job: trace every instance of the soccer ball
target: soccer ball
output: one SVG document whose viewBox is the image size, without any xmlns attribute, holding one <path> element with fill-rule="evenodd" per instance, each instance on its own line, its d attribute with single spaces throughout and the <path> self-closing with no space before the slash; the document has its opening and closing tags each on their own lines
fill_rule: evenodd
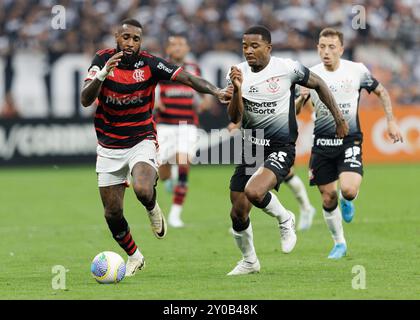
<svg viewBox="0 0 420 320">
<path fill-rule="evenodd" d="M 95 256 L 91 264 L 91 272 L 96 281 L 102 284 L 117 283 L 121 281 L 125 276 L 126 268 L 125 263 L 122 257 L 118 254 L 114 252 L 108 251 L 104 251 Z"/>
</svg>

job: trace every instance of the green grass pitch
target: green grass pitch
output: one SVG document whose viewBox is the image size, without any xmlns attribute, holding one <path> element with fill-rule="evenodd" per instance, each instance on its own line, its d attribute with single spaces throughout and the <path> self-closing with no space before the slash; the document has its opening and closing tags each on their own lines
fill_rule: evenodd
<svg viewBox="0 0 420 320">
<path fill-rule="evenodd" d="M 146 268 L 134 277 L 125 279 L 117 285 L 100 285 L 90 276 L 90 262 L 97 253 L 106 250 L 116 251 L 124 257 L 123 252 L 113 240 L 104 219 L 93 166 L 72 168 L 60 167 L 1 169 L 0 214 L 0 299 L 420 299 L 420 164 L 414 165 L 371 165 L 365 167 L 365 175 L 360 194 L 356 202 L 356 214 L 352 223 L 344 225 L 348 246 L 348 256 L 338 261 L 331 261 L 326 258 L 332 246 L 332 240 L 322 217 L 320 197 L 315 188 L 309 188 L 309 195 L 317 210 L 312 230 L 298 234 L 298 241 L 294 251 L 289 255 L 281 254 L 278 229 L 273 218 L 254 208 L 251 215 L 253 223 L 255 246 L 262 266 L 260 274 L 236 277 L 225 276 L 241 257 L 228 230 L 230 226 L 229 212 L 230 208 L 228 185 L 234 166 L 204 166 L 191 168 L 190 191 L 187 197 L 183 217 L 187 227 L 183 229 L 169 229 L 166 239 L 158 240 L 152 234 L 145 211 L 136 200 L 132 189 L 127 189 L 124 209 L 134 237 L 146 258 Z M 56 264 L 66 267 L 66 290 L 52 290 L 53 268 Z M 352 287 L 353 278 L 359 274 L 352 273 L 353 266 L 364 266 L 366 273 L 366 288 L 357 290 Z M 297 213 L 298 206 L 287 186 L 281 186 L 279 197 L 286 207 Z M 172 197 L 164 191 L 163 185 L 159 184 L 158 199 L 162 208 L 168 212 Z M 306 182 L 307 169 L 299 166 L 297 172 Z"/>
</svg>

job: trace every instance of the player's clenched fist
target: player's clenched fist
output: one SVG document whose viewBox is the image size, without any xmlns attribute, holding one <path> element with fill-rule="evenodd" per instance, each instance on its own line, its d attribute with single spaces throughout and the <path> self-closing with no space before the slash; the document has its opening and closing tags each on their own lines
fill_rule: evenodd
<svg viewBox="0 0 420 320">
<path fill-rule="evenodd" d="M 104 67 L 96 74 L 96 77 L 99 81 L 103 82 L 112 70 L 118 65 L 121 60 L 122 55 L 123 57 L 123 52 L 121 51 L 112 56 L 106 63 Z"/>
<path fill-rule="evenodd" d="M 300 95 L 303 99 L 305 102 L 306 100 L 310 94 L 310 89 L 303 86 L 300 86 Z"/>
<path fill-rule="evenodd" d="M 388 134 L 391 139 L 392 139 L 393 143 L 399 142 L 403 143 L 403 137 L 397 124 L 395 121 L 396 120 L 389 120 L 388 123 Z"/>
<path fill-rule="evenodd" d="M 235 90 L 236 90 L 241 87 L 243 80 L 243 78 L 241 70 L 235 66 L 232 66 L 230 70 L 229 76 L 231 81 L 233 85 Z"/>
<path fill-rule="evenodd" d="M 336 133 L 339 138 L 343 138 L 348 135 L 349 129 L 349 128 L 348 124 L 344 118 L 341 118 L 336 124 Z"/>
<path fill-rule="evenodd" d="M 123 52 L 121 51 L 112 56 L 107 62 L 105 66 L 107 72 L 109 73 L 117 66 L 121 60 L 122 55 L 123 57 Z"/>
</svg>

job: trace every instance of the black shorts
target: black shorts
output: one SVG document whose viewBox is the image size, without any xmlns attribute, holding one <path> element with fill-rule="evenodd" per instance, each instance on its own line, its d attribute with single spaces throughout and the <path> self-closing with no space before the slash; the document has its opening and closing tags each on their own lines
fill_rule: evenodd
<svg viewBox="0 0 420 320">
<path fill-rule="evenodd" d="M 259 159 L 255 162 L 251 164 L 247 164 L 243 158 L 243 163 L 236 166 L 234 173 L 230 181 L 230 191 L 243 192 L 247 183 L 253 174 L 262 166 L 270 170 L 275 174 L 277 181 L 275 188 L 278 191 L 281 182 L 285 179 L 294 163 L 295 157 L 295 145 L 291 144 L 282 145 L 264 148 L 264 159 Z"/>
<path fill-rule="evenodd" d="M 363 176 L 362 149 L 362 139 L 360 138 L 349 139 L 339 146 L 316 146 L 318 137 L 315 137 L 312 149 L 309 167 L 310 167 L 310 185 L 324 185 L 336 181 L 342 172 L 356 172 Z M 332 141 L 336 141 L 340 139 L 320 138 L 327 144 L 328 140 Z"/>
</svg>

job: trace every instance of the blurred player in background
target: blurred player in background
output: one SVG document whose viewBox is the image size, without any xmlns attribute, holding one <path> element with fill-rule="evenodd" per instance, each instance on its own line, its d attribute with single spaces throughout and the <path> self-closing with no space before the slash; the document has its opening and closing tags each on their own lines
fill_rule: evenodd
<svg viewBox="0 0 420 320">
<path fill-rule="evenodd" d="M 295 222 L 294 214 L 282 206 L 276 195 L 269 190 L 277 189 L 288 175 L 295 159 L 295 144 L 297 137 L 297 127 L 294 89 L 297 84 L 315 89 L 326 104 L 334 117 L 337 135 L 342 138 L 348 133 L 348 127 L 332 95 L 323 80 L 296 61 L 271 56 L 271 32 L 263 26 L 252 26 L 244 32 L 242 43 L 243 53 L 246 61 L 232 67 L 227 77 L 228 85 L 233 85 L 233 94 L 228 106 L 228 114 L 233 123 L 242 123 L 243 141 L 243 161 L 236 168 L 230 182 L 231 216 L 234 239 L 242 254 L 242 258 L 237 265 L 228 275 L 239 275 L 260 272 L 260 265 L 253 243 L 253 233 L 249 215 L 253 205 L 277 219 L 280 231 L 282 252 L 289 253 L 294 249 L 296 243 Z M 248 157 L 250 149 L 257 159 Z M 262 136 L 257 135 L 262 132 Z"/>
<path fill-rule="evenodd" d="M 379 98 L 382 104 L 386 115 L 388 127 L 388 135 L 394 142 L 403 141 L 399 128 L 394 119 L 390 98 L 386 89 L 371 74 L 363 64 L 341 59 L 344 50 L 342 33 L 332 28 L 326 28 L 319 34 L 318 52 L 322 62 L 309 69 L 318 75 L 326 82 L 334 96 L 342 113 L 349 124 L 349 135 L 342 139 L 335 136 L 335 127 L 333 118 L 315 91 L 302 88 L 300 96 L 296 102 L 297 110 L 301 108 L 304 103 L 310 99 L 314 106 L 316 115 L 313 144 L 310 162 L 310 185 L 317 185 L 322 197 L 323 213 L 325 221 L 332 235 L 334 242 L 334 246 L 327 258 L 338 259 L 346 255 L 347 247 L 342 224 L 342 218 L 347 222 L 351 222 L 355 211 L 353 201 L 357 197 L 362 180 L 363 171 L 362 156 L 362 149 L 363 135 L 360 127 L 358 115 L 360 91 L 365 88 L 369 93 L 374 92 Z M 341 192 L 337 193 L 337 181 L 339 182 Z M 337 203 L 340 198 L 341 211 Z"/>
<path fill-rule="evenodd" d="M 164 216 L 156 200 L 156 184 L 158 177 L 156 130 L 152 115 L 154 104 L 154 90 L 160 80 L 175 80 L 191 87 L 200 92 L 215 95 L 221 100 L 226 99 L 226 93 L 203 79 L 195 76 L 162 59 L 140 50 L 143 37 L 143 26 L 135 19 L 127 19 L 121 22 L 115 35 L 116 48 L 105 49 L 97 52 L 92 62 L 81 93 L 82 106 L 88 107 L 98 98 L 99 103 L 95 115 L 95 128 L 98 140 L 96 169 L 98 176 L 98 185 L 105 212 L 105 219 L 114 238 L 129 256 L 126 267 L 126 276 L 132 276 L 144 266 L 144 258 L 133 239 L 127 222 L 123 214 L 123 202 L 125 190 L 131 174 L 134 191 L 138 199 L 146 209 L 150 220 L 153 233 L 160 239 L 166 235 L 166 224 Z"/>
<path fill-rule="evenodd" d="M 205 95 L 198 97 L 197 92 L 190 87 L 178 82 L 170 81 L 163 81 L 157 86 L 156 93 L 156 110 L 155 119 L 157 123 L 157 128 L 159 147 L 159 156 L 161 163 L 159 167 L 159 178 L 165 182 L 166 187 L 173 195 L 173 202 L 168 217 L 168 224 L 173 227 L 178 228 L 184 226 L 181 216 L 183 206 L 188 190 L 188 176 L 190 168 L 190 159 L 195 155 L 196 151 L 198 117 L 198 113 L 209 108 L 213 104 L 213 99 L 210 95 Z M 185 60 L 190 51 L 190 48 L 186 37 L 182 35 L 173 35 L 168 38 L 166 52 L 169 62 L 181 67 L 185 70 L 197 76 L 202 75 L 198 65 Z"/>
</svg>

